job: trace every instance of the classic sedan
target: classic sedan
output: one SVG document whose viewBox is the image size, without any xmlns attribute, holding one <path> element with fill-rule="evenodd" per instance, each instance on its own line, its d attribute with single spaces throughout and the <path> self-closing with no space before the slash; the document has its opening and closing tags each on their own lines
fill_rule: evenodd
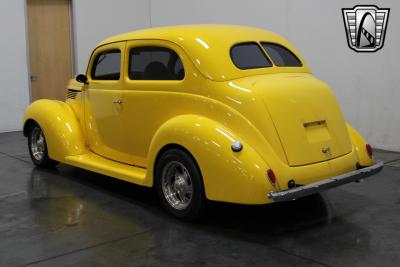
<svg viewBox="0 0 400 267">
<path fill-rule="evenodd" d="M 28 147 L 33 163 L 40 167 L 52 167 L 61 162 L 148 187 L 155 187 L 162 204 L 173 215 L 188 220 L 201 216 L 209 200 L 245 204 L 265 204 L 296 199 L 347 183 L 357 181 L 380 171 L 384 164 L 374 160 L 371 147 L 356 130 L 346 123 L 333 92 L 327 84 L 314 77 L 302 58 L 289 42 L 273 32 L 255 28 L 229 25 L 189 25 L 147 29 L 115 36 L 104 40 L 95 47 L 88 63 L 86 74 L 80 74 L 68 84 L 65 102 L 44 99 L 36 101 L 29 106 L 24 117 L 23 132 L 28 138 Z"/>
</svg>

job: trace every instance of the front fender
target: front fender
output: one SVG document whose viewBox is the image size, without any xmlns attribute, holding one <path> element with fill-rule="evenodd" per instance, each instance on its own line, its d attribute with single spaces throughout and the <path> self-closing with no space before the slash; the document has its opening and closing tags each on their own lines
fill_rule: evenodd
<svg viewBox="0 0 400 267">
<path fill-rule="evenodd" d="M 356 152 L 359 160 L 359 164 L 362 166 L 369 166 L 373 164 L 375 162 L 368 155 L 366 149 L 366 145 L 367 143 L 363 137 L 348 123 L 347 122 L 347 127 L 350 138 Z"/>
<path fill-rule="evenodd" d="M 24 115 L 23 124 L 24 134 L 27 135 L 27 129 L 32 121 L 36 122 L 41 128 L 45 136 L 49 155 L 53 160 L 64 161 L 65 156 L 69 156 L 83 154 L 88 152 L 87 148 L 85 144 L 80 125 L 72 109 L 65 103 L 60 101 L 43 99 L 34 102 L 28 107 Z"/>
<path fill-rule="evenodd" d="M 154 168 L 158 154 L 165 146 L 173 144 L 180 145 L 189 151 L 197 162 L 202 173 L 206 196 L 210 200 L 222 201 L 245 204 L 262 204 L 270 202 L 267 197 L 267 193 L 275 189 L 265 176 L 268 166 L 256 151 L 236 134 L 219 123 L 208 118 L 196 115 L 180 115 L 169 120 L 160 127 L 154 136 L 150 146 L 149 155 L 149 169 L 146 183 L 151 187 L 153 183 Z M 239 140 L 243 145 L 243 150 L 239 152 L 232 152 L 231 145 L 234 140 Z"/>
</svg>

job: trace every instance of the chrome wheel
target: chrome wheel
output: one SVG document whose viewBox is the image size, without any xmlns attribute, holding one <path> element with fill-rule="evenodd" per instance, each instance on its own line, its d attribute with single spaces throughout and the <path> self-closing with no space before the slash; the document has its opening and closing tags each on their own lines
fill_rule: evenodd
<svg viewBox="0 0 400 267">
<path fill-rule="evenodd" d="M 32 155 L 37 161 L 41 161 L 44 157 L 46 148 L 45 139 L 42 131 L 39 127 L 35 127 L 32 131 L 32 132 L 30 136 L 30 147 Z"/>
<path fill-rule="evenodd" d="M 192 180 L 188 171 L 186 167 L 181 163 L 177 161 L 170 161 L 164 168 L 162 172 L 162 190 L 165 197 L 170 206 L 178 210 L 182 210 L 188 207 L 192 200 L 193 192 L 193 187 Z"/>
</svg>

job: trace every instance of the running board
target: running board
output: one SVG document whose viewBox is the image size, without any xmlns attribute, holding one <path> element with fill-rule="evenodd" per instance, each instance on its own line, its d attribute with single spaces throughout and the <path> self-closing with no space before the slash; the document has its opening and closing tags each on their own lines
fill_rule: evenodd
<svg viewBox="0 0 400 267">
<path fill-rule="evenodd" d="M 147 172 L 147 169 L 131 165 L 120 163 L 100 156 L 94 153 L 90 152 L 82 155 L 70 156 L 65 157 L 64 163 L 77 167 L 92 171 L 98 173 L 116 178 L 133 183 L 140 185 L 146 185 L 145 180 Z"/>
</svg>

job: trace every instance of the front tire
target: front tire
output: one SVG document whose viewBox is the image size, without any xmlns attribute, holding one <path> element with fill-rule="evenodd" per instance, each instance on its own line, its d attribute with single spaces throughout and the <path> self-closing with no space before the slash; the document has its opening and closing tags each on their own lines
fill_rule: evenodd
<svg viewBox="0 0 400 267">
<path fill-rule="evenodd" d="M 29 153 L 33 163 L 37 166 L 43 168 L 51 168 L 57 165 L 59 163 L 49 158 L 48 153 L 47 145 L 44 134 L 42 130 L 39 125 L 35 123 L 29 128 L 28 135 L 28 143 Z"/>
<path fill-rule="evenodd" d="M 179 149 L 170 149 L 161 155 L 157 162 L 155 170 L 155 182 L 158 196 L 163 206 L 174 216 L 184 220 L 193 220 L 201 216 L 204 211 L 206 203 L 202 176 L 199 167 L 191 155 L 186 152 Z"/>
</svg>

